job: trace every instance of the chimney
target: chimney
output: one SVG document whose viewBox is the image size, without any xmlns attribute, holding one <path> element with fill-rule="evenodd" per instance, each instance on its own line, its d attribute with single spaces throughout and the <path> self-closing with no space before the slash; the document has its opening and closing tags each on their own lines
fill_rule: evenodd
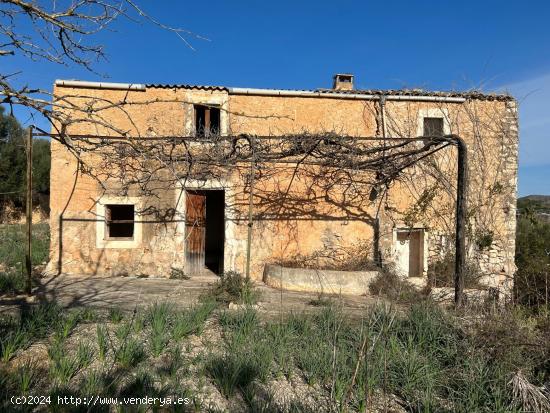
<svg viewBox="0 0 550 413">
<path fill-rule="evenodd" d="M 333 89 L 336 90 L 352 90 L 354 89 L 353 85 L 353 81 L 354 77 L 353 74 L 335 74 L 333 77 Z"/>
</svg>

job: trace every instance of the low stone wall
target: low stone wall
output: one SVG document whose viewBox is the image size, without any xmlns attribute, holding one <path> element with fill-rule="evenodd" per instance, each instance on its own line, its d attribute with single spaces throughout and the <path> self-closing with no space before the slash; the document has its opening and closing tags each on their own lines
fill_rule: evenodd
<svg viewBox="0 0 550 413">
<path fill-rule="evenodd" d="M 505 296 L 502 291 L 496 288 L 489 288 L 487 289 L 463 289 L 464 297 L 466 304 L 481 304 L 489 302 L 499 302 L 504 303 Z M 430 294 L 433 300 L 440 303 L 450 303 L 454 302 L 454 287 L 438 287 L 431 289 Z"/>
<path fill-rule="evenodd" d="M 369 293 L 368 285 L 378 275 L 378 271 L 345 271 L 323 270 L 296 268 L 288 268 L 275 265 L 265 265 L 264 270 L 263 281 L 268 285 L 275 288 L 281 288 L 285 290 L 315 292 L 329 294 L 344 294 L 363 295 Z"/>
</svg>

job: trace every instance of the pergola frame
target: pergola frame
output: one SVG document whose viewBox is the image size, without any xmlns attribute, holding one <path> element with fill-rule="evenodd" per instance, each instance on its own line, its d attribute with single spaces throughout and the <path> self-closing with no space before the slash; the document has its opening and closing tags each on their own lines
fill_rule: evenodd
<svg viewBox="0 0 550 413">
<path fill-rule="evenodd" d="M 430 143 L 425 151 L 415 152 L 417 156 L 399 166 L 394 175 L 385 177 L 383 182 L 388 183 L 396 178 L 399 173 L 410 166 L 448 146 L 453 145 L 457 147 L 457 176 L 455 226 L 455 259 L 454 300 L 456 306 L 461 306 L 463 302 L 464 276 L 466 264 L 466 231 L 468 171 L 468 162 L 467 147 L 464 141 L 460 136 L 452 134 L 443 136 L 395 137 L 367 137 L 343 136 L 331 135 L 336 138 L 348 142 L 383 142 L 383 145 L 373 150 L 383 152 L 396 146 L 387 146 L 388 142 L 401 142 L 405 143 L 418 142 Z M 250 250 L 253 219 L 252 211 L 253 201 L 254 169 L 256 165 L 267 163 L 283 163 L 299 165 L 308 165 L 332 167 L 343 169 L 358 169 L 349 165 L 335 165 L 328 162 L 306 160 L 307 156 L 300 160 L 290 159 L 257 159 L 256 144 L 266 140 L 297 139 L 300 135 L 259 136 L 242 134 L 238 135 L 218 136 L 214 139 L 218 142 L 235 142 L 239 139 L 246 139 L 251 149 L 249 155 L 234 160 L 234 164 L 245 163 L 250 163 L 251 183 L 249 199 L 247 254 L 247 277 L 250 270 Z M 171 142 L 213 142 L 208 138 L 193 136 L 163 136 L 159 137 L 94 135 L 90 134 L 72 134 L 49 133 L 39 128 L 37 133 L 30 126 L 28 145 L 32 146 L 32 137 L 48 137 L 67 144 L 67 140 L 76 141 L 99 140 L 106 143 L 156 142 L 160 141 Z M 27 219 L 28 246 L 27 251 L 27 263 L 30 263 L 30 227 L 31 221 Z M 379 171 L 374 167 L 368 167 L 358 170 L 375 172 Z M 27 265 L 28 275 L 28 291 L 30 294 L 30 265 Z M 32 202 L 29 190 L 27 196 L 27 205 Z M 303 135 L 310 138 L 317 135 Z M 327 139 L 322 137 L 318 139 Z"/>
</svg>

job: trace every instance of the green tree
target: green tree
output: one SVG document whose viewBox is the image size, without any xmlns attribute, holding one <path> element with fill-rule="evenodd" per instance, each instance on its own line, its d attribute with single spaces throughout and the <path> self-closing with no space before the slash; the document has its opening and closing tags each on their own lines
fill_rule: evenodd
<svg viewBox="0 0 550 413">
<path fill-rule="evenodd" d="M 46 139 L 35 139 L 33 142 L 33 191 L 40 194 L 49 194 L 50 161 L 51 157 L 50 152 L 50 142 Z"/>
<path fill-rule="evenodd" d="M 15 205 L 19 207 L 24 205 L 24 192 L 26 185 L 26 172 L 25 135 L 27 132 L 15 118 L 5 114 L 5 108 L 0 105 L 0 195 L 0 204 L 4 204 L 11 200 Z M 33 191 L 34 195 L 49 193 L 50 147 L 50 141 L 39 139 L 33 142 Z"/>
<path fill-rule="evenodd" d="M 10 200 L 19 201 L 22 194 L 18 193 L 24 186 L 25 172 L 24 129 L 14 117 L 5 115 L 5 108 L 0 106 L 0 193 L 2 193 L 0 200 Z"/>
</svg>

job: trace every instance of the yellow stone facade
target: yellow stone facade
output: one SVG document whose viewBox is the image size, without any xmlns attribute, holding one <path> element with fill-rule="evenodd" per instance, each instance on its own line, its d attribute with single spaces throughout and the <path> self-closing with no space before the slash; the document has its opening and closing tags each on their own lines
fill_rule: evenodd
<svg viewBox="0 0 550 413">
<path fill-rule="evenodd" d="M 127 136 L 147 138 L 193 135 L 195 126 L 194 105 L 210 105 L 220 108 L 220 131 L 222 135 L 246 134 L 263 136 L 327 133 L 351 136 L 382 136 L 384 128 L 388 139 L 423 135 L 422 122 L 424 117 L 444 118 L 445 133 L 458 134 L 467 142 L 470 158 L 468 202 L 469 210 L 468 241 L 470 256 L 479 262 L 488 284 L 499 286 L 514 275 L 518 132 L 516 103 L 511 97 L 475 94 L 448 94 L 411 91 L 372 91 L 334 90 L 310 92 L 220 88 L 179 85 L 116 86 L 59 81 L 54 91 L 59 109 L 71 121 L 64 131 L 69 135 L 114 136 L 123 131 Z M 372 260 L 377 249 L 383 262 L 407 267 L 403 249 L 408 245 L 400 238 L 409 230 L 422 232 L 415 248 L 420 250 L 419 278 L 425 277 L 428 262 L 441 256 L 453 241 L 456 174 L 456 148 L 450 146 L 410 169 L 388 187 L 378 188 L 378 197 L 370 199 L 371 186 L 361 184 L 364 174 L 359 171 L 342 172 L 330 177 L 311 168 L 296 174 L 292 165 L 266 166 L 258 174 L 253 199 L 254 220 L 251 249 L 251 275 L 261 280 L 265 264 L 311 261 L 320 266 L 335 261 Z M 112 176 L 103 181 L 99 152 L 86 152 L 79 161 L 65 145 L 53 140 L 51 178 L 51 248 L 49 270 L 76 274 L 169 276 L 175 270 L 185 271 L 185 194 L 188 189 L 217 189 L 225 191 L 225 219 L 223 265 L 225 270 L 245 271 L 248 223 L 248 166 L 229 169 L 211 179 L 165 179 L 148 192 L 133 183 L 125 187 Z M 105 204 L 131 202 L 139 210 L 156 210 L 156 214 L 137 216 L 135 225 L 139 233 L 131 243 L 121 244 L 100 239 Z M 80 109 L 85 107 L 91 108 L 87 116 Z M 124 158 L 124 152 L 112 156 Z"/>
</svg>

